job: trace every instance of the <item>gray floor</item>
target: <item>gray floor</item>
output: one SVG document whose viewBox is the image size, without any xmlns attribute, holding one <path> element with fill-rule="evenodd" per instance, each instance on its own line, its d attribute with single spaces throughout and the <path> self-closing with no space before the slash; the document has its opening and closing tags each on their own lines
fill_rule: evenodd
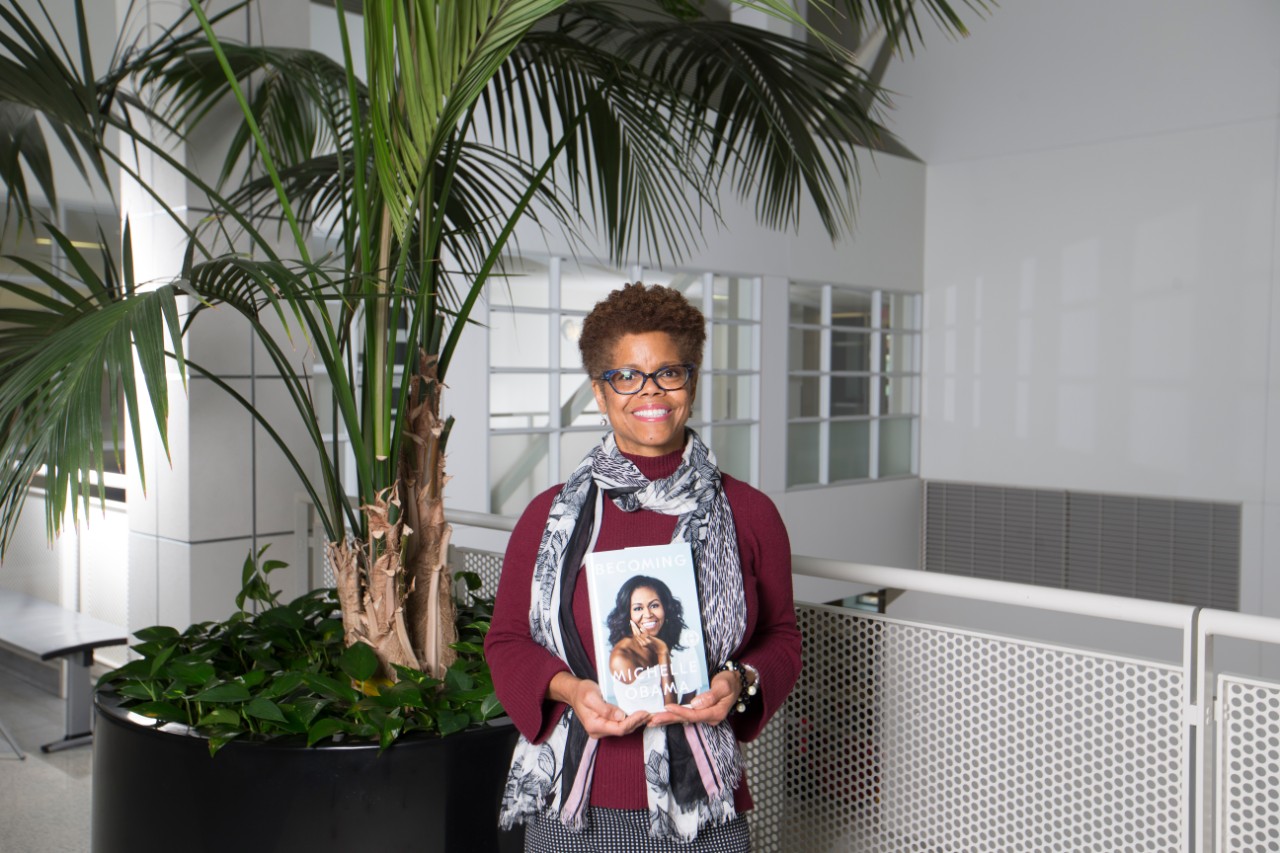
<svg viewBox="0 0 1280 853">
<path fill-rule="evenodd" d="M 86 853 L 89 848 L 92 748 L 86 746 L 48 754 L 41 752 L 39 745 L 57 740 L 63 736 L 63 701 L 6 675 L 0 678 L 0 721 L 28 756 L 20 761 L 4 739 L 0 736 L 0 853 Z"/>
</svg>

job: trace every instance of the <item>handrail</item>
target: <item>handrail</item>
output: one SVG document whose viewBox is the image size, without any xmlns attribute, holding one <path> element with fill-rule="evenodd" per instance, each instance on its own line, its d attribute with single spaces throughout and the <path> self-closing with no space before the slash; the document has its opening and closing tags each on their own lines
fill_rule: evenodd
<svg viewBox="0 0 1280 853">
<path fill-rule="evenodd" d="M 450 509 L 445 511 L 448 523 L 507 532 L 513 531 L 518 519 L 513 517 L 472 511 Z"/>
<path fill-rule="evenodd" d="M 1185 629 L 1197 612 L 1209 613 L 1194 606 L 1142 600 L 1126 597 L 923 571 L 849 562 L 801 555 L 792 555 L 792 571 L 797 575 L 866 585 L 870 587 L 908 590 L 1079 615 L 1136 622 L 1161 627 Z M 517 519 L 494 514 L 450 509 L 445 516 L 452 523 L 507 532 L 513 530 Z M 1262 621 L 1256 630 L 1267 632 L 1269 637 L 1280 637 L 1280 620 L 1251 617 Z M 1239 622 L 1241 614 L 1223 613 L 1222 617 L 1237 617 L 1236 623 L 1246 627 L 1254 624 L 1246 619 Z"/>
<path fill-rule="evenodd" d="M 1141 600 L 1117 596 L 915 570 L 843 562 L 827 559 L 794 555 L 792 559 L 793 573 L 811 577 L 868 584 L 873 587 L 916 591 L 1080 615 L 1139 622 L 1156 626 L 1184 629 L 1197 609 L 1193 606 Z"/>
<path fill-rule="evenodd" d="M 1228 636 L 1241 639 L 1280 644 L 1280 619 L 1213 609 L 1203 609 L 1199 616 L 1199 628 L 1204 635 Z"/>
</svg>

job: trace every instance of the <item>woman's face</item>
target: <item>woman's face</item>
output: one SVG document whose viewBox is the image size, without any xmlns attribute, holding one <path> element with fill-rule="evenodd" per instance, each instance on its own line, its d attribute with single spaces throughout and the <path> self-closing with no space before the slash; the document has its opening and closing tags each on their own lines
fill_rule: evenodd
<svg viewBox="0 0 1280 853">
<path fill-rule="evenodd" d="M 657 635 L 665 622 L 665 613 L 661 598 L 655 589 L 643 585 L 634 590 L 631 597 L 630 618 L 640 629 L 644 633 L 651 636 Z"/>
<path fill-rule="evenodd" d="M 593 388 L 600 410 L 609 418 L 620 451 L 640 456 L 661 456 L 684 448 L 685 440 L 685 425 L 690 416 L 695 393 L 695 376 L 681 389 L 674 391 L 662 390 L 651 377 L 637 394 L 619 395 L 607 383 L 595 378 Z M 635 368 L 647 374 L 669 365 L 682 364 L 683 360 L 672 338 L 665 331 L 623 335 L 615 346 L 609 368 Z"/>
</svg>

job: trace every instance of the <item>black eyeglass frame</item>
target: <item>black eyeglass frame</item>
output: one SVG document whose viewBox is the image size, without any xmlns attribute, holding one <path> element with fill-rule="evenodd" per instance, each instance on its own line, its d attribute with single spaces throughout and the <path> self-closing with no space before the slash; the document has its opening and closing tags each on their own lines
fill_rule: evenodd
<svg viewBox="0 0 1280 853">
<path fill-rule="evenodd" d="M 599 378 L 607 384 L 616 393 L 620 395 L 629 396 L 640 393 L 651 378 L 655 383 L 656 387 L 664 391 L 675 391 L 683 389 L 695 376 L 699 365 L 689 363 L 663 365 L 653 372 L 649 373 L 633 368 L 617 368 L 604 371 Z M 642 378 L 640 386 L 633 391 L 621 391 L 613 384 L 613 379 L 619 372 L 629 371 L 639 374 Z M 677 387 L 667 387 L 659 381 L 658 374 L 673 367 L 684 367 L 689 373 Z"/>
</svg>

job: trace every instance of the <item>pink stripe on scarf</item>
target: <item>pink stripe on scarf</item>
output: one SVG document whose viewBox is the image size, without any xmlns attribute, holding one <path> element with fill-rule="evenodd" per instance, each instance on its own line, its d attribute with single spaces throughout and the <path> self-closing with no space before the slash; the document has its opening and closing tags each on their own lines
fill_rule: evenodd
<svg viewBox="0 0 1280 853">
<path fill-rule="evenodd" d="M 560 814 L 561 820 L 566 826 L 581 827 L 585 817 L 594 769 L 594 764 L 598 742 L 595 738 L 588 738 L 573 785 L 567 799 L 562 805 Z"/>
<path fill-rule="evenodd" d="M 709 799 L 714 800 L 718 799 L 723 789 L 723 782 L 713 761 L 709 758 L 707 746 L 703 738 L 701 724 L 683 724 L 692 755 L 698 769 L 703 785 L 707 792 Z"/>
</svg>

